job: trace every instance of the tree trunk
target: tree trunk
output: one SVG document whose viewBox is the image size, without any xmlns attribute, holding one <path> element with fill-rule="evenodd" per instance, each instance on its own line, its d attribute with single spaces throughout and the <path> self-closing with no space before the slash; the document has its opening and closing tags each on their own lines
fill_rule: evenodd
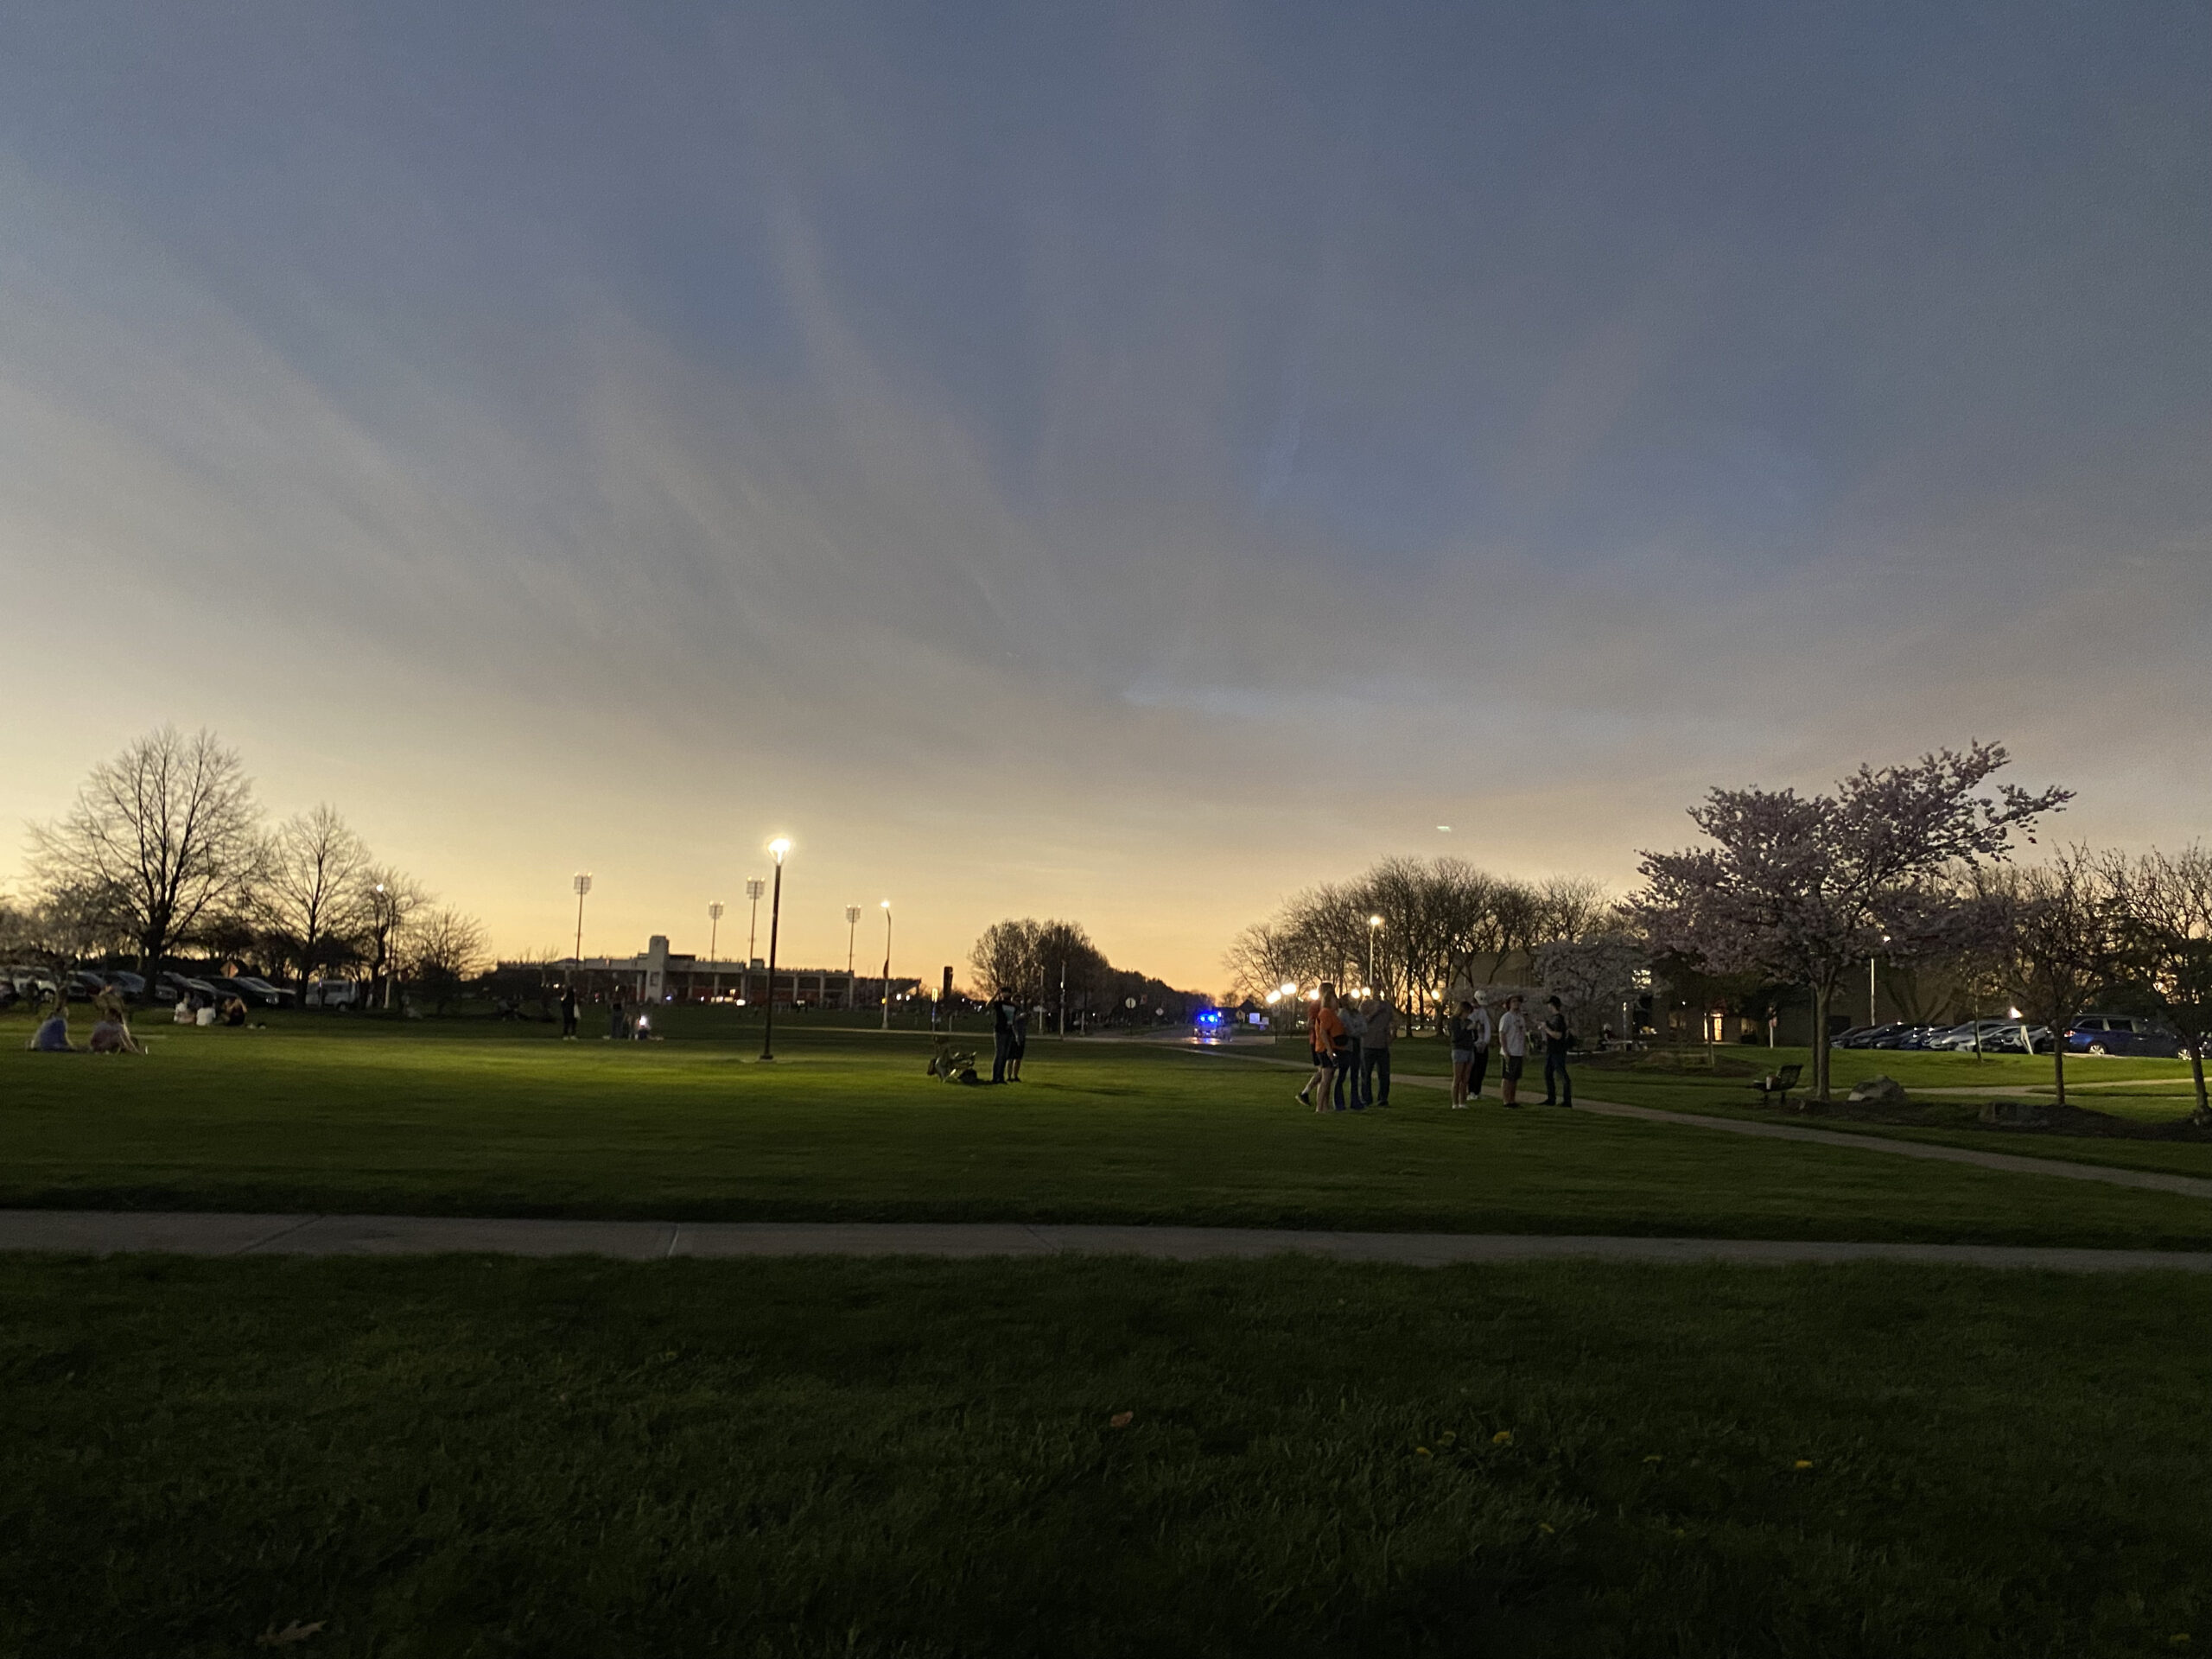
<svg viewBox="0 0 2212 1659">
<path fill-rule="evenodd" d="M 2056 1103 L 2062 1108 L 2066 1105 L 2064 1065 L 2066 1046 L 2063 1032 L 2067 1020 L 2055 1016 L 2051 1023 Z"/>
<path fill-rule="evenodd" d="M 1828 1012 L 1834 992 L 1833 982 L 1822 980 L 1812 987 L 1813 1007 L 1812 1055 L 1813 1083 L 1811 1097 L 1824 1103 L 1830 1100 L 1832 1051 L 1827 1034 Z"/>
<path fill-rule="evenodd" d="M 2212 1122 L 2212 1104 L 2208 1103 L 2207 1083 L 2202 1058 L 2205 1039 L 2204 1033 L 2193 1033 L 2190 1039 L 2190 1052 L 2196 1103 L 2195 1116 L 2199 1123 Z"/>
</svg>

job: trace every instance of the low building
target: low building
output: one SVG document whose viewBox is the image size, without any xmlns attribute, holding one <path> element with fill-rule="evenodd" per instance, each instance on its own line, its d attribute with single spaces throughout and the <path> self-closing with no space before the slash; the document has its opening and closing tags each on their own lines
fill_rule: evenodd
<svg viewBox="0 0 2212 1659">
<path fill-rule="evenodd" d="M 632 957 L 563 958 L 544 963 L 500 963 L 500 972 L 531 969 L 565 980 L 573 978 L 583 992 L 619 990 L 633 1001 L 652 1002 L 729 1001 L 758 1006 L 771 999 L 770 976 L 765 961 L 708 959 L 670 950 L 667 936 L 653 935 L 644 952 Z M 879 976 L 856 976 L 844 970 L 777 966 L 772 981 L 775 1006 L 841 1009 L 880 1007 L 886 982 Z M 889 990 L 894 1001 L 904 1001 L 919 993 L 918 979 L 893 978 Z"/>
</svg>

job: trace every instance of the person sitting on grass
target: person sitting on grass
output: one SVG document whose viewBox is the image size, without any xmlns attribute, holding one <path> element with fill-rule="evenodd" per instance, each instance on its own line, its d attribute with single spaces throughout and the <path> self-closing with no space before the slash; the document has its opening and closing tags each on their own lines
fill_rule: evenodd
<svg viewBox="0 0 2212 1659">
<path fill-rule="evenodd" d="M 62 993 L 57 990 L 53 1008 L 37 1027 L 26 1047 L 33 1052 L 78 1052 L 69 1039 L 66 1000 Z"/>
<path fill-rule="evenodd" d="M 120 995 L 111 987 L 104 987 L 92 1000 L 99 1018 L 91 1034 L 90 1047 L 92 1052 L 124 1052 L 142 1054 L 145 1052 L 129 1030 L 126 1007 Z"/>
<path fill-rule="evenodd" d="M 222 1005 L 221 1023 L 230 1028 L 242 1027 L 247 1023 L 248 1010 L 242 999 L 233 995 Z"/>
</svg>

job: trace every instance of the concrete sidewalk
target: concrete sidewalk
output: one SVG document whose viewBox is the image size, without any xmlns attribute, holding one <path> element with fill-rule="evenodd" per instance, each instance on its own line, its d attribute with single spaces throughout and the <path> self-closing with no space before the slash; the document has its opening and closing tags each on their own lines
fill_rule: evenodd
<svg viewBox="0 0 2212 1659">
<path fill-rule="evenodd" d="M 1883 1261 L 2070 1271 L 2124 1271 L 2158 1268 L 2212 1273 L 2212 1253 L 2001 1246 L 1620 1236 L 1391 1233 L 1161 1226 L 950 1224 L 724 1223 L 0 1210 L 0 1250 L 101 1255 L 143 1252 L 206 1255 L 410 1255 L 457 1253 L 537 1256 L 590 1255 L 626 1260 L 820 1255 L 951 1257 L 1116 1255 L 1183 1261 L 1256 1258 L 1287 1254 L 1424 1267 L 1565 1258 L 1668 1263 L 1719 1262 L 1766 1265 Z"/>
</svg>

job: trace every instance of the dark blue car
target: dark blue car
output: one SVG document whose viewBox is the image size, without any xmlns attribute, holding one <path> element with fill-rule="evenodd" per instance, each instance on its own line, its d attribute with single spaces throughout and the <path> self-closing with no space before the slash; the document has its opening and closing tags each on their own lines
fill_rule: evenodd
<svg viewBox="0 0 2212 1659">
<path fill-rule="evenodd" d="M 2183 1049 L 2178 1036 L 2145 1019 L 2117 1015 L 2084 1015 L 2069 1027 L 2065 1039 L 2069 1052 L 2098 1055 L 2178 1058 Z"/>
</svg>

